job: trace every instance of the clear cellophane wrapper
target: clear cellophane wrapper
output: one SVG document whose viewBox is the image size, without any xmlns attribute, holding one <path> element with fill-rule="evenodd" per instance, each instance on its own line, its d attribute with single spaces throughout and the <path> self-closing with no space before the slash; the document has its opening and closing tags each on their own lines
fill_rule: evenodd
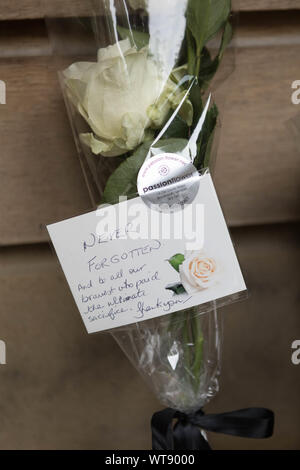
<svg viewBox="0 0 300 470">
<path fill-rule="evenodd" d="M 221 363 L 222 329 L 222 320 L 216 308 L 204 314 L 202 310 L 194 309 L 189 310 L 130 325 L 125 328 L 118 328 L 110 331 L 121 348 L 148 384 L 163 405 L 188 413 L 193 412 L 205 405 L 219 390 L 218 380 Z"/>
<path fill-rule="evenodd" d="M 84 173 L 94 207 L 103 203 L 116 203 L 118 197 L 136 194 L 136 181 L 138 172 L 144 160 L 151 150 L 153 155 L 162 152 L 180 153 L 188 148 L 188 155 L 199 172 L 208 167 L 213 172 L 220 126 L 219 112 L 214 96 L 224 97 L 218 91 L 220 85 L 233 69 L 233 47 L 224 61 L 223 56 L 232 36 L 232 18 L 230 12 L 230 1 L 224 0 L 213 1 L 209 10 L 205 11 L 204 2 L 191 0 L 85 0 L 78 15 L 75 2 L 64 2 L 64 11 L 57 11 L 57 18 L 47 17 L 47 23 L 54 53 L 60 70 L 59 78 Z M 111 334 L 163 404 L 181 411 L 189 412 L 200 408 L 212 398 L 218 390 L 221 350 L 221 323 L 215 302 L 207 305 L 111 330 Z M 196 21 L 203 25 L 203 34 L 198 33 Z M 47 1 L 45 7 L 47 16 Z"/>
</svg>

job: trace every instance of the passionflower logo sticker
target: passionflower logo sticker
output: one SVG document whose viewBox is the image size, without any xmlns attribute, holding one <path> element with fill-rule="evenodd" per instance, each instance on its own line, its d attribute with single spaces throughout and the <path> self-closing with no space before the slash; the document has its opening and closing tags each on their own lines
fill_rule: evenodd
<svg viewBox="0 0 300 470">
<path fill-rule="evenodd" d="M 180 283 L 169 285 L 165 289 L 171 290 L 177 295 L 186 293 L 190 295 L 198 293 L 203 290 L 212 287 L 219 279 L 220 269 L 216 261 L 213 257 L 209 256 L 203 251 L 186 253 L 186 255 L 181 254 L 177 254 L 171 257 L 168 261 L 173 268 L 179 273 Z"/>
<path fill-rule="evenodd" d="M 177 153 L 165 153 L 163 152 L 149 158 L 144 162 L 138 174 L 137 183 L 138 192 L 145 204 L 153 210 L 164 212 L 174 212 L 177 210 L 182 210 L 184 206 L 191 204 L 199 192 L 200 176 L 190 159 Z"/>
</svg>

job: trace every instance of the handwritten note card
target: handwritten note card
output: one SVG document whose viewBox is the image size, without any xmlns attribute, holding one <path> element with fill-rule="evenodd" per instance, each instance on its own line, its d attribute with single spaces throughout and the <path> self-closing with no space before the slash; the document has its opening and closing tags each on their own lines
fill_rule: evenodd
<svg viewBox="0 0 300 470">
<path fill-rule="evenodd" d="M 168 314 L 229 296 L 246 290 L 245 284 L 210 175 L 205 173 L 201 178 L 198 194 L 192 203 L 173 213 L 156 211 L 148 207 L 140 197 L 126 201 L 48 226 L 47 228 L 78 308 L 89 333 L 105 330 Z"/>
</svg>

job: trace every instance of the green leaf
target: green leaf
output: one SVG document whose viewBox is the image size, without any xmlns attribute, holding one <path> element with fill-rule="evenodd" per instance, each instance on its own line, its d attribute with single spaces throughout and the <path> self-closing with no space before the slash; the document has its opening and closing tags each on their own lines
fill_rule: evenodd
<svg viewBox="0 0 300 470">
<path fill-rule="evenodd" d="M 217 118 L 216 121 L 214 128 L 212 129 L 207 141 L 206 149 L 205 150 L 205 154 L 202 166 L 202 168 L 208 168 L 210 164 L 211 158 L 211 153 L 215 135 L 216 126 L 217 122 Z"/>
<path fill-rule="evenodd" d="M 179 272 L 179 267 L 183 262 L 185 258 L 184 255 L 179 253 L 171 257 L 168 261 L 173 268 L 178 272 Z"/>
<path fill-rule="evenodd" d="M 211 60 L 208 50 L 204 47 L 202 52 L 203 58 L 201 61 L 201 66 L 199 74 L 199 81 L 201 88 L 205 88 L 212 79 L 217 71 L 223 57 L 225 49 L 230 42 L 232 38 L 232 34 L 233 32 L 231 24 L 228 21 L 225 26 L 221 41 L 219 50 L 217 55 L 214 60 Z"/>
<path fill-rule="evenodd" d="M 225 24 L 229 17 L 231 9 L 231 0 L 189 0 L 187 12 L 187 47 L 188 67 L 189 73 L 198 76 L 200 70 L 201 58 L 201 53 L 204 46 Z M 190 33 L 191 32 L 197 47 L 193 43 Z"/>
<path fill-rule="evenodd" d="M 164 135 L 164 137 L 168 139 L 173 138 L 179 138 L 188 139 L 189 133 L 189 128 L 185 121 L 179 116 L 177 115 L 168 128 Z"/>
<path fill-rule="evenodd" d="M 187 26 L 186 33 L 186 40 L 187 54 L 188 74 L 193 75 L 195 71 L 196 59 L 196 47 L 195 40 L 191 31 Z"/>
<path fill-rule="evenodd" d="M 210 0 L 210 13 L 206 31 L 205 44 L 209 40 L 219 31 L 222 26 L 227 20 L 230 14 L 231 10 L 231 0 Z"/>
<path fill-rule="evenodd" d="M 187 23 L 188 27 L 192 34 L 195 40 L 198 52 L 200 53 L 205 42 L 207 35 L 207 29 L 210 22 L 211 6 L 211 0 L 189 0 L 187 12 Z"/>
<path fill-rule="evenodd" d="M 166 287 L 167 290 L 171 290 L 175 294 L 177 295 L 186 294 L 186 290 L 184 288 L 182 284 L 173 284 L 175 285 L 170 285 Z"/>
<path fill-rule="evenodd" d="M 154 155 L 156 155 L 160 153 L 176 153 L 180 152 L 185 149 L 188 143 L 188 139 L 176 138 L 172 138 L 168 139 L 162 139 L 155 144 L 152 148 L 152 151 Z"/>
<path fill-rule="evenodd" d="M 136 31 L 137 30 L 130 30 L 126 28 L 119 26 L 117 28 L 119 34 L 122 39 L 129 39 L 132 45 L 137 47 L 137 49 L 140 49 L 148 45 L 150 37 L 148 33 Z"/>
<path fill-rule="evenodd" d="M 194 161 L 194 164 L 199 171 L 202 168 L 207 167 L 209 164 L 211 149 L 213 141 L 214 131 L 216 127 L 218 115 L 219 114 L 217 106 L 214 104 L 208 112 L 200 135 L 200 139 L 198 145 L 198 152 L 196 157 Z"/>
<path fill-rule="evenodd" d="M 193 119 L 193 130 L 195 127 L 198 123 L 200 118 L 203 111 L 203 107 L 201 89 L 199 85 L 195 84 L 192 88 L 190 92 L 189 98 L 192 103 L 193 107 L 194 114 Z"/>
<path fill-rule="evenodd" d="M 201 69 L 204 69 L 209 67 L 212 63 L 211 55 L 209 50 L 204 46 L 201 53 Z M 201 71 L 200 72 L 201 74 Z"/>
<path fill-rule="evenodd" d="M 232 39 L 233 33 L 233 29 L 231 24 L 228 20 L 225 25 L 221 43 L 218 55 L 218 61 L 220 62 L 222 59 L 226 48 Z"/>
<path fill-rule="evenodd" d="M 102 202 L 110 203 L 117 202 L 119 196 L 124 195 L 130 195 L 137 192 L 137 187 L 136 185 L 138 173 L 148 153 L 150 146 L 149 142 L 141 145 L 134 153 L 118 166 L 118 167 L 112 174 L 108 180 L 104 192 Z"/>
</svg>

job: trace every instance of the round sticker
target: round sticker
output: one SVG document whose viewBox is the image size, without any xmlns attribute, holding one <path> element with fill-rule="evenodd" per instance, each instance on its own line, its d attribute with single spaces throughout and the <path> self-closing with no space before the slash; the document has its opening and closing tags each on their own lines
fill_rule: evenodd
<svg viewBox="0 0 300 470">
<path fill-rule="evenodd" d="M 138 175 L 137 184 L 139 194 L 147 205 L 153 209 L 165 212 L 172 212 L 182 209 L 185 204 L 190 204 L 194 199 L 198 193 L 200 181 L 200 177 L 197 170 L 194 166 L 191 161 L 179 155 L 171 153 L 162 153 L 146 160 L 140 170 Z"/>
</svg>

